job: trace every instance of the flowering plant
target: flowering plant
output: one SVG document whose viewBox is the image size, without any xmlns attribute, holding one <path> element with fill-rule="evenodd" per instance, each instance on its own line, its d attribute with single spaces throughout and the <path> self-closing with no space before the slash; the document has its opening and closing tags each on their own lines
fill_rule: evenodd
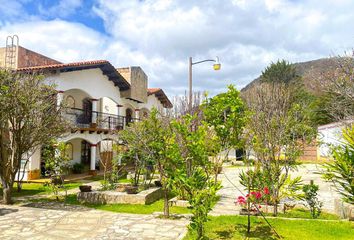
<svg viewBox="0 0 354 240">
<path fill-rule="evenodd" d="M 264 200 L 267 200 L 267 197 L 269 194 L 270 193 L 268 187 L 264 187 L 263 190 L 259 191 L 252 191 L 244 197 L 245 196 L 238 196 L 238 198 L 236 200 L 235 204 L 238 204 L 244 207 L 244 208 L 248 207 L 250 211 L 257 211 L 256 203 L 257 205 L 258 203 L 258 210 L 261 208 L 260 203 L 264 202 Z"/>
</svg>

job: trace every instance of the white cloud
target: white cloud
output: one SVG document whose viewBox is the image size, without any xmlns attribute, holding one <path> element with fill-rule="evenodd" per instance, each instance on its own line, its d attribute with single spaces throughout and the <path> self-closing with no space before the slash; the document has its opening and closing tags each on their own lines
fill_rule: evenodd
<svg viewBox="0 0 354 240">
<path fill-rule="evenodd" d="M 83 4 L 83 0 L 60 0 L 57 4 L 49 7 L 44 7 L 41 5 L 39 5 L 39 11 L 42 15 L 46 16 L 55 17 L 66 17 L 72 14 Z"/>
<path fill-rule="evenodd" d="M 213 94 L 226 88 L 227 84 L 234 83 L 240 88 L 259 75 L 264 68 L 272 61 L 283 58 L 293 62 L 310 60 L 331 55 L 353 47 L 352 23 L 354 19 L 352 12 L 354 2 L 349 0 L 330 1 L 312 0 L 308 1 L 272 0 L 211 0 L 207 1 L 159 0 L 134 0 L 126 1 L 98 0 L 92 11 L 103 19 L 107 33 L 100 33 L 83 25 L 60 20 L 47 21 L 39 20 L 31 20 L 24 23 L 4 23 L 0 28 L 0 39 L 4 39 L 7 33 L 18 33 L 22 45 L 66 62 L 78 60 L 107 59 L 117 66 L 140 65 L 149 76 L 150 87 L 163 87 L 170 95 L 182 93 L 187 88 L 188 66 L 188 57 L 198 60 L 219 56 L 222 63 L 222 70 L 215 73 L 209 63 L 193 66 L 194 90 L 208 90 Z M 74 9 L 78 1 L 70 1 Z M 14 15 L 22 9 L 14 7 Z M 63 9 L 60 4 L 55 10 Z"/>
</svg>

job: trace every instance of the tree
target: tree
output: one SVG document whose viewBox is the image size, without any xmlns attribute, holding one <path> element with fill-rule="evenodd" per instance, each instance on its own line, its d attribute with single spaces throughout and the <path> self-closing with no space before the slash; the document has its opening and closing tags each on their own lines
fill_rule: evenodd
<svg viewBox="0 0 354 240">
<path fill-rule="evenodd" d="M 249 141 L 257 159 L 266 178 L 271 184 L 270 189 L 271 201 L 274 205 L 274 215 L 277 215 L 277 205 L 280 200 L 280 190 L 288 178 L 289 171 L 294 168 L 297 158 L 301 155 L 304 145 L 311 142 L 315 135 L 315 130 L 312 126 L 311 120 L 305 107 L 297 101 L 296 92 L 297 84 L 289 80 L 289 77 L 294 75 L 287 72 L 288 68 L 284 67 L 284 63 L 281 62 L 277 64 L 273 64 L 263 72 L 262 78 L 266 79 L 247 92 L 247 96 L 245 96 L 249 109 L 252 113 L 247 126 L 248 135 L 252 136 L 252 141 Z M 281 71 L 284 70 L 284 80 L 281 82 Z"/>
<path fill-rule="evenodd" d="M 1 108 L 0 115 L 0 177 L 3 190 L 3 199 L 5 204 L 11 203 L 11 194 L 16 175 L 19 171 L 22 159 L 25 154 L 32 153 L 43 144 L 54 138 L 61 136 L 66 130 L 66 125 L 61 112 L 61 106 L 57 107 L 56 91 L 53 85 L 45 84 L 43 76 L 17 73 L 5 70 L 0 70 L 0 104 Z"/>
<path fill-rule="evenodd" d="M 326 180 L 332 181 L 338 193 L 342 196 L 343 200 L 349 203 L 354 204 L 354 124 L 352 127 L 343 130 L 344 144 L 333 148 L 333 155 L 334 159 L 330 162 L 325 164 L 324 167 L 325 168 L 323 176 Z"/>
<path fill-rule="evenodd" d="M 211 209 L 212 204 L 216 198 L 216 193 L 220 186 L 213 178 L 213 163 L 209 159 L 210 148 L 209 147 L 210 141 L 208 132 L 209 128 L 205 122 L 201 122 L 200 125 L 194 126 L 194 118 L 198 117 L 196 116 L 187 115 L 177 120 L 173 121 L 173 128 L 176 133 L 178 148 L 181 152 L 181 156 L 186 160 L 190 160 L 192 166 L 189 173 L 186 168 L 180 168 L 176 169 L 175 180 L 176 187 L 179 189 L 181 194 L 185 194 L 185 197 L 188 201 L 191 207 L 193 216 L 192 215 L 190 228 L 196 230 L 198 235 L 198 239 L 202 239 L 204 236 L 204 225 L 208 218 L 208 213 Z M 191 126 L 193 126 L 193 131 L 190 131 Z"/>
<path fill-rule="evenodd" d="M 65 190 L 65 198 L 67 193 L 64 187 L 64 180 L 63 176 L 68 169 L 70 164 L 70 159 L 67 154 L 67 149 L 68 145 L 63 142 L 58 143 L 56 140 L 53 140 L 49 143 L 43 147 L 43 151 L 42 153 L 45 164 L 47 170 L 49 170 L 50 182 L 46 183 L 50 188 L 58 201 L 59 199 L 59 194 L 61 189 Z"/>
<path fill-rule="evenodd" d="M 226 93 L 219 94 L 212 98 L 206 100 L 203 106 L 203 113 L 208 126 L 212 128 L 215 132 L 220 141 L 219 148 L 216 155 L 214 155 L 215 162 L 217 168 L 221 166 L 224 158 L 220 153 L 225 151 L 226 159 L 231 148 L 236 149 L 243 147 L 243 143 L 241 135 L 243 134 L 245 124 L 247 120 L 248 115 L 243 102 L 240 96 L 239 92 L 233 85 L 229 85 Z M 217 179 L 217 170 L 215 176 Z M 215 147 L 219 145 L 214 144 Z"/>
<path fill-rule="evenodd" d="M 264 71 L 262 71 L 261 78 L 261 82 L 276 83 L 295 84 L 293 83 L 297 82 L 301 79 L 297 73 L 296 72 L 295 65 L 291 64 L 285 60 L 279 60 L 275 63 L 271 63 L 270 65 L 266 67 Z"/>
<path fill-rule="evenodd" d="M 134 166 L 134 177 L 132 178 L 132 182 L 133 186 L 138 186 L 141 174 L 146 170 L 147 165 L 151 164 L 155 164 L 154 159 L 151 159 L 147 153 L 146 155 L 147 149 L 147 145 L 149 138 L 147 131 L 143 124 L 148 118 L 144 118 L 141 122 L 135 122 L 131 124 L 126 128 L 118 133 L 118 137 L 122 142 L 123 145 L 125 145 L 126 150 L 125 150 L 122 158 L 127 162 Z"/>
<path fill-rule="evenodd" d="M 169 218 L 169 206 L 168 199 L 174 183 L 174 179 L 178 169 L 183 169 L 184 164 L 183 160 L 181 156 L 179 147 L 176 141 L 175 133 L 172 131 L 172 127 L 170 123 L 170 119 L 166 118 L 159 117 L 157 110 L 152 110 L 150 116 L 143 123 L 144 128 L 148 131 L 146 133 L 148 136 L 148 141 L 145 148 L 147 153 L 151 158 L 155 160 L 156 167 L 159 173 L 161 182 L 162 188 L 164 192 L 164 216 Z"/>
<path fill-rule="evenodd" d="M 183 169 L 183 163 L 174 133 L 171 128 L 169 119 L 164 118 L 160 116 L 157 110 L 153 109 L 148 117 L 137 123 L 135 123 L 130 127 L 122 131 L 120 136 L 122 140 L 133 154 L 142 156 L 152 164 L 155 165 L 159 173 L 163 192 L 164 192 L 164 216 L 169 218 L 169 207 L 168 198 L 172 189 L 173 181 L 178 169 Z"/>
<path fill-rule="evenodd" d="M 336 68 L 333 70 L 320 75 L 315 82 L 320 88 L 323 96 L 325 96 L 326 100 L 324 107 L 328 115 L 332 116 L 332 119 L 341 120 L 354 117 L 354 51 L 350 54 L 333 58 L 336 63 Z"/>
<path fill-rule="evenodd" d="M 318 199 L 317 194 L 319 187 L 318 185 L 314 184 L 313 180 L 311 180 L 310 184 L 307 184 L 303 186 L 303 190 L 304 194 L 303 198 L 306 202 L 307 206 L 310 208 L 310 212 L 313 219 L 317 218 L 320 216 L 322 209 L 323 203 Z"/>
</svg>

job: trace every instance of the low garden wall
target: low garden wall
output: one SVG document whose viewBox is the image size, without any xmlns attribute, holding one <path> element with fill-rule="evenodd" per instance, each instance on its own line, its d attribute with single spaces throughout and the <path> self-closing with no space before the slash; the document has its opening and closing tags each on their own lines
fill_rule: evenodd
<svg viewBox="0 0 354 240">
<path fill-rule="evenodd" d="M 151 188 L 147 190 L 142 191 L 136 194 L 127 194 L 126 192 L 108 191 L 102 191 L 82 192 L 78 192 L 77 197 L 78 201 L 82 203 L 99 204 L 119 204 L 117 203 L 124 204 L 150 204 L 162 198 L 163 196 L 163 192 L 160 188 L 154 187 L 156 188 Z"/>
<path fill-rule="evenodd" d="M 349 219 L 350 221 L 354 221 L 354 205 L 344 202 L 340 199 L 335 199 L 334 202 L 334 208 L 335 212 L 340 218 L 345 219 Z"/>
</svg>

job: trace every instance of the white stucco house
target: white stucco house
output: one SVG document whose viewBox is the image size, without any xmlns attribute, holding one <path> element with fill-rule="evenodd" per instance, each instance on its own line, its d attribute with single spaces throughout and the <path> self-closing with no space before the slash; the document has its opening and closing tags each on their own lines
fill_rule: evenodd
<svg viewBox="0 0 354 240">
<path fill-rule="evenodd" d="M 57 100 L 59 105 L 64 99 L 67 106 L 65 115 L 74 127 L 58 141 L 67 143 L 68 151 L 72 163 L 82 163 L 93 173 L 97 168 L 103 141 L 112 139 L 117 130 L 124 129 L 129 122 L 137 121 L 142 117 L 147 115 L 153 107 L 162 111 L 166 108 L 171 108 L 172 104 L 162 89 L 156 88 L 148 89 L 148 77 L 140 67 L 115 68 L 109 61 L 101 60 L 66 63 L 62 63 L 19 46 L 16 50 L 16 56 L 12 60 L 14 69 L 24 72 L 39 72 L 45 75 L 46 81 L 56 84 L 57 91 Z M 24 180 L 36 179 L 41 177 L 41 148 L 39 147 L 30 157 L 27 166 L 20 171 L 24 176 Z M 8 53 L 4 53 L 4 48 L 0 49 L 0 59 L 2 51 L 6 61 Z"/>
<path fill-rule="evenodd" d="M 333 146 L 337 146 L 341 144 L 343 144 L 343 136 L 342 131 L 343 133 L 344 128 L 353 123 L 353 121 L 344 121 L 342 122 L 336 122 L 324 125 L 318 127 L 318 135 L 317 139 L 318 145 L 318 159 L 326 159 L 331 158 L 331 147 Z"/>
</svg>

